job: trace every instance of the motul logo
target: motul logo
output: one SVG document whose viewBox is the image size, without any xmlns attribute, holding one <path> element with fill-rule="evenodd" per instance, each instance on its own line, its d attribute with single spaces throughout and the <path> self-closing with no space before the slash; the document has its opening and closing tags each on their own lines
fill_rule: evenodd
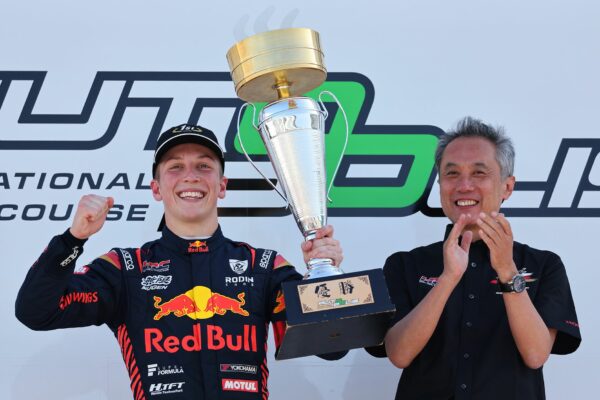
<svg viewBox="0 0 600 400">
<path fill-rule="evenodd" d="M 222 379 L 222 389 L 226 391 L 232 391 L 249 392 L 258 393 L 258 386 L 257 381 L 252 380 L 230 379 Z"/>
<path fill-rule="evenodd" d="M 248 351 L 257 352 L 256 326 L 245 324 L 243 326 L 243 332 L 240 334 L 228 334 L 224 333 L 223 328 L 215 325 L 202 325 L 199 323 L 193 325 L 192 333 L 181 338 L 174 336 L 164 336 L 163 332 L 157 328 L 146 328 L 144 331 L 145 349 L 146 353 L 150 353 L 154 351 L 171 353 L 175 353 L 181 350 L 190 352 L 195 351 L 201 351 L 203 346 L 209 350 L 218 350 L 227 349 L 233 351 Z M 205 337 L 205 342 L 201 339 Z"/>
</svg>

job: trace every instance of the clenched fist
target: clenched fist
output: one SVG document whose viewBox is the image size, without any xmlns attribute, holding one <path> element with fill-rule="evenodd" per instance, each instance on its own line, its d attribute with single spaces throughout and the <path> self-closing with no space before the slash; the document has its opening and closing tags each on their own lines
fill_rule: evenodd
<svg viewBox="0 0 600 400">
<path fill-rule="evenodd" d="M 73 236 L 80 239 L 86 239 L 99 231 L 106 220 L 108 212 L 114 204 L 114 199 L 111 197 L 106 197 L 90 194 L 82 197 L 79 202 L 70 231 Z"/>
</svg>

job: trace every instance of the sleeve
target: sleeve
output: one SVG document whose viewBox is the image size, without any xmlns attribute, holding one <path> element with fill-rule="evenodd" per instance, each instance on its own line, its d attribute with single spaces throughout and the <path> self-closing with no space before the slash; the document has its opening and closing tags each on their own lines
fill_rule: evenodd
<svg viewBox="0 0 600 400">
<path fill-rule="evenodd" d="M 47 330 L 70 327 L 76 327 L 115 322 L 122 286 L 119 258 L 115 250 L 76 270 L 75 267 L 76 261 L 82 254 L 85 241 L 76 238 L 68 231 L 53 238 L 46 249 L 30 269 L 19 291 L 15 305 L 16 318 L 30 328 L 36 330 Z"/>
<path fill-rule="evenodd" d="M 395 305 L 396 311 L 393 317 L 390 321 L 390 328 L 407 315 L 413 308 L 406 282 L 405 273 L 403 264 L 402 253 L 396 253 L 388 257 L 384 265 L 383 271 L 391 301 Z M 382 358 L 387 356 L 384 344 L 365 348 L 368 353 L 375 357 Z"/>
<path fill-rule="evenodd" d="M 277 254 L 274 259 L 271 276 L 269 281 L 267 297 L 268 298 L 267 305 L 268 309 L 267 311 L 272 324 L 276 349 L 278 350 L 284 335 L 286 328 L 286 314 L 285 303 L 281 286 L 283 282 L 302 279 L 302 277 L 290 263 L 281 255 Z"/>
<path fill-rule="evenodd" d="M 534 304 L 541 317 L 549 328 L 557 329 L 557 335 L 552 350 L 552 354 L 567 354 L 575 351 L 578 347 L 581 341 L 579 326 L 574 303 L 568 279 L 564 265 L 559 257 L 552 253 L 554 255 L 540 278 L 539 287 L 538 292 L 534 300 Z"/>
<path fill-rule="evenodd" d="M 403 318 L 414 308 L 406 280 L 403 258 L 403 253 L 396 253 L 388 257 L 384 266 L 384 274 L 391 301 L 395 305 L 396 311 L 395 315 L 390 321 L 390 327 L 392 326 Z"/>
</svg>

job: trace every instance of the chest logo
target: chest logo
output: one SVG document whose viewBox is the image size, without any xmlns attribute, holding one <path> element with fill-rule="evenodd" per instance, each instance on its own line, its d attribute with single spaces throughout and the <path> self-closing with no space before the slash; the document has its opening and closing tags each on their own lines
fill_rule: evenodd
<svg viewBox="0 0 600 400">
<path fill-rule="evenodd" d="M 233 272 L 237 273 L 239 275 L 243 274 L 247 269 L 248 267 L 248 260 L 243 260 L 229 259 L 229 263 L 231 268 Z"/>
<path fill-rule="evenodd" d="M 438 279 L 438 277 L 429 277 L 421 276 L 419 279 L 419 283 L 434 287 L 437 283 Z"/>
<path fill-rule="evenodd" d="M 208 252 L 209 250 L 208 246 L 206 242 L 207 241 L 195 240 L 197 241 L 190 242 L 188 248 L 188 253 L 197 253 Z"/>
<path fill-rule="evenodd" d="M 159 320 L 164 317 L 172 314 L 178 317 L 186 316 L 192 319 L 205 319 L 213 317 L 215 314 L 224 315 L 228 312 L 243 316 L 248 316 L 249 312 L 244 309 L 245 301 L 245 292 L 238 293 L 237 299 L 213 292 L 208 287 L 202 286 L 195 286 L 195 287 L 164 302 L 161 297 L 154 296 L 154 307 L 159 311 L 154 315 L 154 320 Z"/>
</svg>

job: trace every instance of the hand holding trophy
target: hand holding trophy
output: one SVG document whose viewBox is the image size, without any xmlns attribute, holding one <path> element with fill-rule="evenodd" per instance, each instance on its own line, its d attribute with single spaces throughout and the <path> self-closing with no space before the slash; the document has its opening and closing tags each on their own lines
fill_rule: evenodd
<svg viewBox="0 0 600 400">
<path fill-rule="evenodd" d="M 301 95 L 321 85 L 327 79 L 318 33 L 307 28 L 290 28 L 261 33 L 247 38 L 232 46 L 227 56 L 237 95 L 247 102 L 269 102 L 261 111 L 257 127 L 284 193 L 273 187 L 286 200 L 305 239 L 312 240 L 317 229 L 326 225 L 327 207 L 324 130 L 327 111 L 322 103 Z M 277 357 L 283 359 L 332 352 L 380 344 L 387 328 L 387 321 L 394 309 L 390 301 L 381 269 L 345 274 L 329 259 L 310 259 L 303 281 L 283 283 L 283 289 L 287 312 L 287 329 Z M 240 111 L 240 117 L 247 104 Z"/>
</svg>

